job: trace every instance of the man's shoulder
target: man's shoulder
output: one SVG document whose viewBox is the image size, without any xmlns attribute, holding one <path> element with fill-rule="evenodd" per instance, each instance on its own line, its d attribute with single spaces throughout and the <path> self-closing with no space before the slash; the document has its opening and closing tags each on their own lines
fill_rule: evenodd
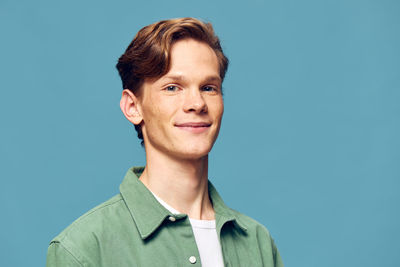
<svg viewBox="0 0 400 267">
<path fill-rule="evenodd" d="M 257 248 L 257 250 L 261 252 L 266 261 L 271 261 L 275 264 L 273 266 L 283 266 L 282 260 L 279 253 L 278 249 L 276 247 L 274 240 L 271 236 L 269 231 L 264 225 L 252 218 L 246 215 L 235 210 L 231 210 L 231 211 L 239 222 L 239 223 L 245 227 L 245 236 L 248 242 L 248 248 Z"/>
<path fill-rule="evenodd" d="M 85 213 L 66 228 L 50 242 L 47 255 L 47 266 L 70 266 L 67 262 L 72 262 L 80 266 L 99 266 L 98 262 L 102 245 L 106 244 L 115 240 L 120 240 L 122 236 L 126 234 L 126 229 L 133 228 L 131 224 L 133 223 L 128 209 L 121 195 L 118 194 Z"/>
<path fill-rule="evenodd" d="M 264 225 L 253 218 L 236 210 L 230 208 L 231 211 L 239 222 L 239 223 L 245 227 L 248 232 L 254 232 L 258 234 L 262 234 L 268 236 L 270 239 L 270 233 L 269 231 Z"/>
<path fill-rule="evenodd" d="M 95 233 L 105 231 L 119 218 L 114 214 L 123 214 L 127 209 L 122 197 L 119 193 L 108 200 L 95 207 L 88 211 L 77 219 L 66 228 L 50 242 L 68 242 L 68 240 L 81 240 L 93 235 Z"/>
</svg>

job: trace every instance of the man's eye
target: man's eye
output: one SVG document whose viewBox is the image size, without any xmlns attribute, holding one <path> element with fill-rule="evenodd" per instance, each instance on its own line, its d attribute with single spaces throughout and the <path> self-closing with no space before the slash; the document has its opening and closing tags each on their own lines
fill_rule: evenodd
<svg viewBox="0 0 400 267">
<path fill-rule="evenodd" d="M 217 91 L 217 88 L 216 88 L 212 86 L 205 86 L 201 89 L 204 91 L 213 92 L 213 91 Z"/>
<path fill-rule="evenodd" d="M 178 90 L 178 87 L 176 86 L 170 85 L 172 86 L 167 86 L 165 89 L 165 90 L 170 92 L 174 92 Z"/>
</svg>

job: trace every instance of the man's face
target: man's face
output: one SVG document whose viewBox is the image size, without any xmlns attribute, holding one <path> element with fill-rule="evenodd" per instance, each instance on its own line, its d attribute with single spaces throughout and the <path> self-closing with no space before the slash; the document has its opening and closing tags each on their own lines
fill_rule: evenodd
<svg viewBox="0 0 400 267">
<path fill-rule="evenodd" d="M 191 39 L 186 39 L 175 42 L 171 49 L 171 63 L 169 72 L 157 80 L 145 80 L 138 101 L 138 109 L 142 117 L 142 130 L 145 143 L 145 148 L 147 153 L 155 150 L 172 157 L 186 159 L 198 159 L 207 155 L 211 149 L 217 137 L 220 127 L 223 110 L 223 101 L 221 89 L 221 79 L 219 73 L 219 66 L 216 54 L 207 44 Z"/>
</svg>

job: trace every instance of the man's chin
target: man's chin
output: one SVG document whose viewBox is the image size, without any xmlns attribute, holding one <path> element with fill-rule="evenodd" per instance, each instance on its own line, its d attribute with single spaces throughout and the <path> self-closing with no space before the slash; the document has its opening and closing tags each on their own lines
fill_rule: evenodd
<svg viewBox="0 0 400 267">
<path fill-rule="evenodd" d="M 176 156 L 182 159 L 187 160 L 200 160 L 206 158 L 211 150 L 212 146 L 208 145 L 209 146 L 193 146 L 193 143 L 192 145 L 184 146 L 178 151 L 176 151 Z"/>
</svg>

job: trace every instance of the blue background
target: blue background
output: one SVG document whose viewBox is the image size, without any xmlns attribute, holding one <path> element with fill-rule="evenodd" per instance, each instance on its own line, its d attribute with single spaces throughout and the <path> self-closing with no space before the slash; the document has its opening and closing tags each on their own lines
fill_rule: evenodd
<svg viewBox="0 0 400 267">
<path fill-rule="evenodd" d="M 225 113 L 220 136 L 210 156 L 210 177 L 227 203 L 232 207 L 253 217 L 268 227 L 278 246 L 286 266 L 308 267 L 317 266 L 400 266 L 400 137 L 400 2 L 383 0 L 223 1 L 52 1 L 48 0 L 24 1 L 0 0 L 0 48 L 0 112 L 1 120 L 0 143 L 0 212 L 0 266 L 44 266 L 48 242 L 81 214 L 117 193 L 120 182 L 129 166 L 144 164 L 144 154 L 133 128 L 119 110 L 121 83 L 114 65 L 140 27 L 162 19 L 186 16 L 193 16 L 212 22 L 231 63 L 225 82 Z"/>
</svg>

